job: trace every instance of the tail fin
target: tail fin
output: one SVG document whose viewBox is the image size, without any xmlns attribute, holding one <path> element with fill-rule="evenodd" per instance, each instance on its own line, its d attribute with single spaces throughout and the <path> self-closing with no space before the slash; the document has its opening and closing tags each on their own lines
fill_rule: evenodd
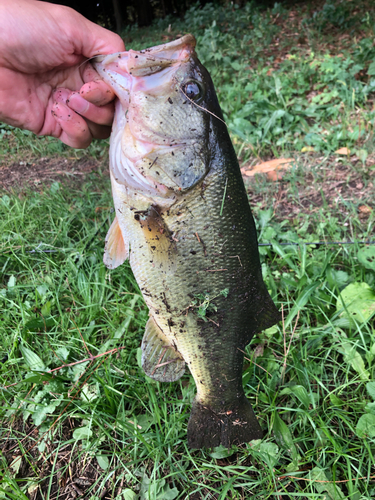
<svg viewBox="0 0 375 500">
<path fill-rule="evenodd" d="M 232 408 L 225 410 L 217 410 L 196 400 L 193 403 L 190 417 L 188 425 L 188 445 L 190 449 L 208 448 L 222 445 L 229 448 L 232 445 L 248 442 L 254 439 L 261 439 L 263 434 L 252 407 L 244 395 L 240 402 L 235 404 Z"/>
</svg>

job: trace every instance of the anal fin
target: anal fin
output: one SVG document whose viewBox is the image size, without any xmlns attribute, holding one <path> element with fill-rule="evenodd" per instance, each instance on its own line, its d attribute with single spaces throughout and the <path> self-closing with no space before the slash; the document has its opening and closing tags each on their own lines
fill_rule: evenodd
<svg viewBox="0 0 375 500">
<path fill-rule="evenodd" d="M 146 375 L 158 381 L 165 382 L 172 382 L 178 380 L 183 374 L 185 370 L 185 362 L 179 352 L 171 345 L 168 339 L 152 317 L 150 317 L 146 325 L 145 332 L 142 342 L 142 367 L 145 371 Z"/>
<path fill-rule="evenodd" d="M 129 255 L 129 247 L 125 244 L 121 229 L 118 220 L 116 216 L 106 236 L 105 243 L 105 249 L 103 259 L 103 261 L 107 268 L 112 269 L 116 268 L 125 262 Z"/>
</svg>

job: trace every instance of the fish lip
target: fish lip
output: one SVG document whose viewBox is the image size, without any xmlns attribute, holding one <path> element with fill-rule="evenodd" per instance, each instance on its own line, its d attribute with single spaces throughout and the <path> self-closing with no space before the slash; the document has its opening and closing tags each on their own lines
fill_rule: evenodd
<svg viewBox="0 0 375 500">
<path fill-rule="evenodd" d="M 139 51 L 140 54 L 146 54 L 150 56 L 154 57 L 163 53 L 172 53 L 184 49 L 188 49 L 190 53 L 194 51 L 196 44 L 196 40 L 194 36 L 189 34 L 183 36 L 165 44 L 156 46 Z M 176 59 L 172 57 L 171 59 Z"/>
<path fill-rule="evenodd" d="M 91 61 L 95 69 L 103 76 L 103 71 L 110 65 L 114 63 L 121 65 L 122 70 L 131 75 L 136 76 L 147 76 L 158 72 L 168 67 L 187 62 L 194 52 L 196 41 L 193 35 L 187 34 L 182 37 L 165 44 L 149 48 L 139 51 L 132 50 L 105 55 L 99 55 L 94 57 Z"/>
<path fill-rule="evenodd" d="M 126 54 L 126 52 L 118 52 L 116 53 L 106 54 L 94 56 L 94 57 L 90 59 L 90 61 L 94 66 L 94 67 L 98 64 L 102 64 L 106 65 L 116 61 L 117 60 L 122 57 L 122 54 Z"/>
</svg>

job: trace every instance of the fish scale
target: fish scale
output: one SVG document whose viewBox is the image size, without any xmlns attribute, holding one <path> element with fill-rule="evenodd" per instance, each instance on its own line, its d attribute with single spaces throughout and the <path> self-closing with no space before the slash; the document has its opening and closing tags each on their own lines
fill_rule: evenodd
<svg viewBox="0 0 375 500">
<path fill-rule="evenodd" d="M 104 261 L 110 267 L 116 267 L 129 256 L 132 270 L 149 309 L 149 318 L 142 343 L 142 365 L 147 375 L 161 381 L 172 382 L 182 376 L 187 365 L 195 381 L 197 390 L 188 426 L 188 444 L 192 448 L 237 444 L 262 437 L 262 432 L 242 386 L 243 350 L 254 334 L 275 324 L 280 318 L 263 281 L 257 245 L 256 231 L 239 167 L 209 75 L 197 59 L 194 50 L 195 41 L 190 34 L 179 40 L 147 50 L 149 76 L 140 57 L 139 70 L 136 62 L 132 62 L 132 70 L 140 75 L 130 78 L 126 63 L 118 63 L 119 57 L 109 55 L 95 63 L 96 68 L 118 95 L 121 105 L 116 107 L 116 114 L 123 113 L 124 117 L 114 121 L 135 136 L 132 149 L 137 152 L 137 139 L 151 146 L 138 149 L 143 158 L 134 162 L 132 169 L 138 169 L 136 185 L 120 180 L 129 178 L 122 174 L 131 160 L 126 155 L 126 148 L 119 149 L 119 130 L 114 126 L 110 150 L 112 186 L 116 217 L 107 237 Z M 157 185 L 155 167 L 164 169 L 165 179 L 172 178 L 175 171 L 180 173 L 175 182 Z M 118 81 L 130 81 L 129 92 L 122 98 L 123 86 L 116 87 L 116 71 L 124 73 Z M 180 117 L 173 133 L 170 127 L 160 127 L 160 120 L 175 123 L 176 116 Z M 157 149 L 163 134 L 175 155 L 168 149 Z M 186 98 L 185 88 L 198 95 L 196 103 Z M 204 314 L 198 314 L 204 298 L 207 306 Z M 122 53 L 121 61 L 126 61 L 127 53 Z M 133 97 L 132 88 L 138 89 Z M 145 93 L 141 98 L 139 88 Z"/>
</svg>

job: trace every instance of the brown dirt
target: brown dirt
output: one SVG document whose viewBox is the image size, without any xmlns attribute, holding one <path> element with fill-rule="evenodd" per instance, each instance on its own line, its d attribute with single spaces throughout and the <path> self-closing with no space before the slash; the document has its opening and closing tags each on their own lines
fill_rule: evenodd
<svg viewBox="0 0 375 500">
<path fill-rule="evenodd" d="M 326 22 L 321 34 L 320 39 L 315 35 L 309 41 L 309 31 L 312 29 L 309 23 L 305 24 L 305 19 L 311 19 L 314 13 L 320 12 L 327 0 L 317 0 L 313 3 L 309 2 L 303 2 L 298 5 L 294 2 L 296 9 L 291 6 L 287 13 L 287 19 L 285 13 L 280 15 L 279 13 L 271 15 L 272 23 L 280 27 L 280 31 L 275 36 L 268 48 L 264 50 L 263 57 L 266 59 L 273 55 L 274 59 L 272 63 L 268 60 L 267 65 L 270 65 L 270 73 L 280 67 L 280 63 L 294 53 L 303 54 L 305 51 L 307 56 L 312 52 L 328 52 L 332 55 L 339 55 L 345 50 L 351 51 L 353 47 L 352 39 L 354 35 L 357 42 L 363 38 L 372 36 L 367 29 L 364 29 L 361 12 L 369 12 L 370 15 L 375 13 L 375 9 L 374 2 L 370 0 L 361 3 L 358 9 L 353 9 L 350 20 L 355 23 L 349 28 L 343 28 Z M 258 59 L 253 59 L 251 65 L 256 67 L 259 63 Z M 358 74 L 358 80 L 364 75 Z M 365 73 L 366 78 L 368 78 L 366 71 Z"/>
<path fill-rule="evenodd" d="M 331 214 L 336 212 L 338 218 L 342 219 L 353 213 L 351 208 L 355 206 L 359 219 L 365 222 L 373 214 L 375 206 L 375 159 L 373 155 L 368 157 L 365 165 L 354 155 L 349 158 L 335 155 L 327 159 L 307 154 L 299 157 L 296 162 L 297 168 L 286 172 L 280 181 L 274 182 L 268 180 L 265 174 L 257 175 L 253 178 L 244 176 L 244 180 L 249 196 L 251 206 L 263 209 L 273 207 L 275 216 L 279 221 L 296 218 L 303 214 L 308 215 L 325 208 Z"/>
<path fill-rule="evenodd" d="M 88 157 L 72 160 L 60 157 L 54 158 L 35 158 L 31 161 L 19 161 L 0 164 L 0 191 L 13 191 L 17 192 L 24 189 L 42 190 L 44 186 L 48 186 L 57 181 L 73 186 L 77 188 L 87 181 L 87 177 L 91 174 L 100 174 L 108 171 L 108 160 L 98 160 Z"/>
</svg>

